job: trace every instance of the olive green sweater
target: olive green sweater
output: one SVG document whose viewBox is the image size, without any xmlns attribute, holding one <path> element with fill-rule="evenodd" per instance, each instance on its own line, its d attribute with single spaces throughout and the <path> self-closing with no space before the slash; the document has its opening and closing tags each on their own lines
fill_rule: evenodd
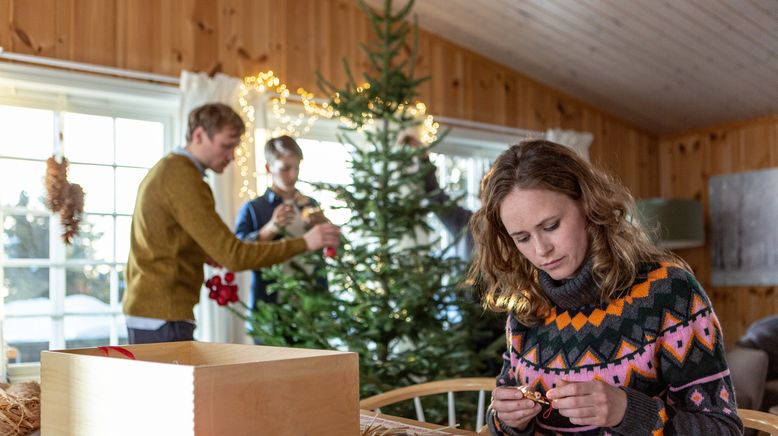
<svg viewBox="0 0 778 436">
<path fill-rule="evenodd" d="M 213 193 L 192 161 L 185 155 L 169 154 L 155 165 L 140 184 L 131 226 L 131 244 L 126 274 L 127 288 L 124 296 L 123 309 L 125 314 L 171 321 L 194 319 L 193 308 L 198 303 L 203 277 L 203 266 L 207 257 L 233 271 L 260 268 L 281 262 L 306 250 L 306 245 L 302 237 L 271 242 L 243 242 L 236 237 L 217 214 Z"/>
</svg>

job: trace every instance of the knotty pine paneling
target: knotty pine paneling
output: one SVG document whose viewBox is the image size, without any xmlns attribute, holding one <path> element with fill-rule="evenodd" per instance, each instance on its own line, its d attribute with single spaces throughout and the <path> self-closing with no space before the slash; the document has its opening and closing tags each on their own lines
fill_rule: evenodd
<svg viewBox="0 0 778 436">
<path fill-rule="evenodd" d="M 369 22 L 353 1 L 343 0 L 0 0 L 0 44 L 10 51 L 177 76 L 184 69 L 241 76 L 271 69 L 293 90 L 300 86 L 318 93 L 315 76 L 316 69 L 338 85 L 346 79 L 340 59 L 346 57 L 357 75 L 367 67 L 367 58 L 357 44 L 370 36 Z M 701 198 L 707 210 L 707 179 L 712 175 L 778 166 L 778 117 L 665 137 L 660 140 L 623 122 L 616 117 L 563 94 L 437 36 L 422 32 L 419 41 L 419 75 L 431 74 L 433 78 L 419 89 L 432 114 L 536 130 L 560 127 L 594 133 L 591 159 L 615 173 L 638 198 L 656 196 Z M 778 312 L 774 288 L 711 288 L 707 248 L 680 251 L 691 264 L 713 300 L 729 343 L 733 342 L 755 318 Z"/>
<path fill-rule="evenodd" d="M 176 76 L 184 69 L 241 76 L 271 69 L 294 91 L 299 87 L 318 93 L 315 71 L 319 70 L 339 86 L 345 79 L 340 59 L 346 56 L 358 78 L 368 62 L 358 43 L 367 40 L 371 32 L 368 19 L 353 1 L 343 0 L 0 0 L 0 44 L 10 51 Z M 432 80 L 421 87 L 420 98 L 428 104 L 430 112 L 443 116 L 538 130 L 560 127 L 590 131 L 595 135 L 591 158 L 619 175 L 638 197 L 653 196 L 660 191 L 655 177 L 641 177 L 656 174 L 656 139 L 608 114 L 568 97 L 507 68 L 431 34 L 421 32 L 419 42 L 419 74 L 432 74 Z"/>
<path fill-rule="evenodd" d="M 708 181 L 711 176 L 778 167 L 778 115 L 746 122 L 741 122 L 659 138 L 659 175 L 661 197 L 697 198 L 703 202 L 707 216 L 709 208 Z M 731 344 L 742 335 L 750 324 L 758 319 L 778 312 L 778 300 L 775 287 L 723 287 L 713 288 L 710 282 L 711 273 L 709 247 L 705 247 L 678 251 L 692 266 L 698 279 L 708 292 L 722 324 L 727 343 Z"/>
</svg>

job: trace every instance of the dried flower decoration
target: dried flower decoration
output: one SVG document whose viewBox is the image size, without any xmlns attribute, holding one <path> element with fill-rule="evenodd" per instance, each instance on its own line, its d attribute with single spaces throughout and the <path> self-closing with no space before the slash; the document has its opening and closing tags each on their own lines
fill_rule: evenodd
<svg viewBox="0 0 778 436">
<path fill-rule="evenodd" d="M 67 179 L 68 161 L 64 156 L 61 163 L 53 155 L 47 160 L 47 167 L 45 179 L 45 185 L 47 193 L 46 205 L 52 212 L 60 214 L 60 219 L 63 229 L 62 238 L 65 244 L 70 245 L 73 239 L 79 232 L 79 226 L 83 216 L 84 198 L 84 191 L 80 185 L 69 183 Z"/>
</svg>

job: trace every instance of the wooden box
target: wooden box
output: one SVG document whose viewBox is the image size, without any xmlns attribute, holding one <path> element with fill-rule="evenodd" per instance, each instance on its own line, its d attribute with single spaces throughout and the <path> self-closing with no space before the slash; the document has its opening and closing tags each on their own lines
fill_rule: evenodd
<svg viewBox="0 0 778 436">
<path fill-rule="evenodd" d="M 42 430 L 45 436 L 64 435 L 90 436 L 121 435 L 221 436 L 228 435 L 329 435 L 346 436 L 359 434 L 359 402 L 358 358 L 355 353 L 291 348 L 196 342 L 167 343 L 124 346 L 138 359 L 131 360 L 113 351 L 108 358 L 97 348 L 44 351 L 41 358 Z"/>
</svg>

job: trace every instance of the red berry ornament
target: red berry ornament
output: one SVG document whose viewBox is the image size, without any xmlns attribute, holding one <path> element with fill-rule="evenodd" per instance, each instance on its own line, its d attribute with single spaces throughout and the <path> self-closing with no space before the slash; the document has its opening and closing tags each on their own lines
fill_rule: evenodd
<svg viewBox="0 0 778 436">
<path fill-rule="evenodd" d="M 336 256 L 337 251 L 335 247 L 325 247 L 323 251 L 324 256 L 326 257 L 330 257 L 331 258 Z"/>
<path fill-rule="evenodd" d="M 233 272 L 227 271 L 222 278 L 219 274 L 214 275 L 205 282 L 206 287 L 209 289 L 209 298 L 214 300 L 221 306 L 222 306 L 239 301 L 238 290 L 238 285 L 232 282 L 235 280 L 235 276 Z"/>
</svg>

